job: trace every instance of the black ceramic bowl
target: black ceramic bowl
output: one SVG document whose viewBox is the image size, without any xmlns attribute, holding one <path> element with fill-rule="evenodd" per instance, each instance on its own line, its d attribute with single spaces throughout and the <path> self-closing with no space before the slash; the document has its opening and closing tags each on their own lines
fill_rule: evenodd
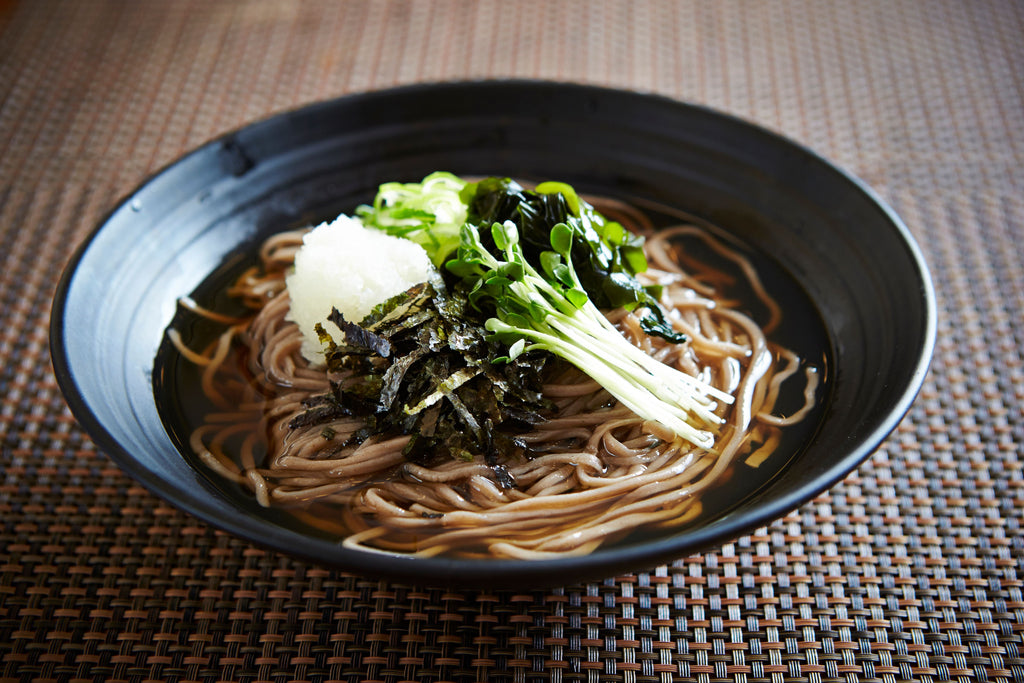
<svg viewBox="0 0 1024 683">
<path fill-rule="evenodd" d="M 276 116 L 208 143 L 153 176 L 111 213 L 77 251 L 59 284 L 52 313 L 51 344 L 56 376 L 73 412 L 104 452 L 148 489 L 210 524 L 264 546 L 365 575 L 432 584 L 524 586 L 566 583 L 654 566 L 741 535 L 788 512 L 841 480 L 876 448 L 904 416 L 923 380 L 936 334 L 934 297 L 925 264 L 906 227 L 866 186 L 808 150 L 741 120 L 662 97 L 570 84 L 502 81 L 412 86 L 345 97 Z M 827 336 L 830 377 L 817 430 L 778 476 L 753 494 L 696 525 L 662 537 L 600 549 L 589 556 L 547 561 L 428 559 L 393 557 L 345 549 L 335 541 L 298 532 L 194 465 L 163 422 L 178 400 L 162 381 L 156 357 L 178 299 L 249 253 L 261 238 L 275 230 L 329 218 L 371 199 L 379 182 L 418 179 L 433 171 L 569 181 L 580 190 L 669 206 L 713 222 L 774 261 L 792 276 L 816 307 Z"/>
</svg>

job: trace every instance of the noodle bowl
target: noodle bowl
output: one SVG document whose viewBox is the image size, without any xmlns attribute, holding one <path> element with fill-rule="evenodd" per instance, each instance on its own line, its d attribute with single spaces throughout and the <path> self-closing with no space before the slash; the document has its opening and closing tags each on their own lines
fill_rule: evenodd
<svg viewBox="0 0 1024 683">
<path fill-rule="evenodd" d="M 552 416 L 519 437 L 530 446 L 531 456 L 503 463 L 516 486 L 502 488 L 481 456 L 422 465 L 407 461 L 401 451 L 410 437 L 398 434 L 371 438 L 357 445 L 341 446 L 365 421 L 355 415 L 304 428 L 288 425 L 307 408 L 306 399 L 329 391 L 331 378 L 323 367 L 311 366 L 301 355 L 302 334 L 286 317 L 290 302 L 283 282 L 304 234 L 301 229 L 272 236 L 260 247 L 259 264 L 242 274 L 228 292 L 252 313 L 232 319 L 186 299 L 182 305 L 224 325 L 224 333 L 198 354 L 172 329 L 167 334 L 185 358 L 201 368 L 201 388 L 213 407 L 190 433 L 189 447 L 211 470 L 251 491 L 261 505 L 286 508 L 305 523 L 342 538 L 345 545 L 371 551 L 433 556 L 543 558 L 586 553 L 635 532 L 679 528 L 699 517 L 708 488 L 729 478 L 738 463 L 757 468 L 778 448 L 784 431 L 813 411 L 820 372 L 769 336 L 783 324 L 782 308 L 761 283 L 757 269 L 745 254 L 692 224 L 654 230 L 644 214 L 616 203 L 592 200 L 600 211 L 647 235 L 645 249 L 651 268 L 640 277 L 663 285 L 663 301 L 675 325 L 690 341 L 676 345 L 644 333 L 636 316 L 619 309 L 606 314 L 626 337 L 653 357 L 735 396 L 735 403 L 717 408 L 724 421 L 717 434 L 714 452 L 698 448 L 618 405 L 599 384 L 568 364 L 552 363 L 542 393 L 557 406 Z M 767 313 L 760 324 L 724 292 L 731 277 L 742 279 Z M 676 247 L 679 239 L 696 240 L 730 267 L 728 273 L 691 260 Z M 786 385 L 797 385 L 799 399 L 785 416 L 778 411 Z"/>
</svg>

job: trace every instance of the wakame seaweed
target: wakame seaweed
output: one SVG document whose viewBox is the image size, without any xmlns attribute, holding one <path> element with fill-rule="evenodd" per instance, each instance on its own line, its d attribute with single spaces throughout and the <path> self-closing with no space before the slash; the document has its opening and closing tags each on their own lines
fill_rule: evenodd
<svg viewBox="0 0 1024 683">
<path fill-rule="evenodd" d="M 595 306 L 602 309 L 625 308 L 629 310 L 642 309 L 639 318 L 644 331 L 674 343 L 686 342 L 686 336 L 674 330 L 658 300 L 660 286 L 642 286 L 635 276 L 647 268 L 643 237 L 631 233 L 618 222 L 606 219 L 589 204 L 581 200 L 570 185 L 556 182 L 542 183 L 531 192 L 509 178 L 489 177 L 475 183 L 468 183 L 459 194 L 468 207 L 467 222 L 488 228 L 493 224 L 511 221 L 517 226 L 524 255 L 536 267 L 540 265 L 543 253 L 551 248 L 550 235 L 554 225 L 563 224 L 571 229 L 572 240 L 570 254 L 579 282 Z M 495 246 L 489 229 L 480 229 L 482 246 L 490 251 Z"/>
</svg>

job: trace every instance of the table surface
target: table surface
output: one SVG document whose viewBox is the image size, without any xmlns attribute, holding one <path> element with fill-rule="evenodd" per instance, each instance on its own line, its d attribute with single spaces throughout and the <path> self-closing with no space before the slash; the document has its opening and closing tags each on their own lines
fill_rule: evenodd
<svg viewBox="0 0 1024 683">
<path fill-rule="evenodd" d="M 1022 414 L 1024 323 L 1024 5 L 1014 1 L 722 2 L 543 1 L 419 2 L 6 1 L 0 2 L 0 402 L 0 681 L 673 681 L 1001 681 L 1024 680 L 1024 491 Z M 482 77 L 533 77 L 651 91 L 732 113 L 802 142 L 865 180 L 900 214 L 919 241 L 935 279 L 940 317 L 935 362 L 908 416 L 876 452 L 842 483 L 786 517 L 712 551 L 643 572 L 553 590 L 471 591 L 419 588 L 338 572 L 251 546 L 173 508 L 134 483 L 98 450 L 70 415 L 55 381 L 48 356 L 48 317 L 56 283 L 72 251 L 114 204 L 152 172 L 204 141 L 256 119 L 319 100 L 398 84 Z"/>
</svg>

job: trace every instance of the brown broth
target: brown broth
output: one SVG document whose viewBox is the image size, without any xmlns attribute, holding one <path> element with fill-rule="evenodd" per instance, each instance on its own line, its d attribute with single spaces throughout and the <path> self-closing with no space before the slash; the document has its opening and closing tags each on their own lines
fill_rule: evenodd
<svg viewBox="0 0 1024 683">
<path fill-rule="evenodd" d="M 821 419 L 822 406 L 827 402 L 830 343 L 820 317 L 801 286 L 773 260 L 736 244 L 754 264 L 766 290 L 781 304 L 784 314 L 782 325 L 769 338 L 774 342 L 791 349 L 820 372 L 817 407 L 804 421 L 783 429 L 782 440 L 775 452 L 757 468 L 738 461 L 713 487 L 702 494 L 702 513 L 693 521 L 672 531 L 637 531 L 616 543 L 636 542 L 655 534 L 675 533 L 726 515 L 730 510 L 753 497 L 775 477 L 784 476 L 787 465 L 813 437 Z M 285 507 L 269 508 L 260 507 L 251 492 L 216 475 L 190 451 L 189 434 L 202 423 L 213 407 L 200 388 L 201 369 L 182 357 L 166 339 L 155 360 L 154 389 L 164 425 L 183 456 L 205 475 L 207 486 L 236 503 L 247 514 L 256 514 L 304 534 L 335 539 L 344 533 L 329 502 L 307 503 L 292 511 Z M 220 266 L 189 296 L 204 307 L 231 315 L 245 314 L 245 309 L 227 296 L 226 290 L 246 268 L 256 263 L 257 243 Z M 191 349 L 202 349 L 223 330 L 223 326 L 181 309 L 171 323 Z M 803 403 L 802 382 L 795 379 L 785 384 L 775 410 L 782 415 L 797 410 Z M 687 244 L 688 253 L 715 268 L 729 268 L 729 264 L 696 241 Z M 745 302 L 755 301 L 745 284 L 728 290 L 727 295 Z M 648 212 L 656 226 L 679 223 L 679 216 Z M 744 312 L 762 324 L 766 314 L 760 305 L 750 304 Z"/>
</svg>

